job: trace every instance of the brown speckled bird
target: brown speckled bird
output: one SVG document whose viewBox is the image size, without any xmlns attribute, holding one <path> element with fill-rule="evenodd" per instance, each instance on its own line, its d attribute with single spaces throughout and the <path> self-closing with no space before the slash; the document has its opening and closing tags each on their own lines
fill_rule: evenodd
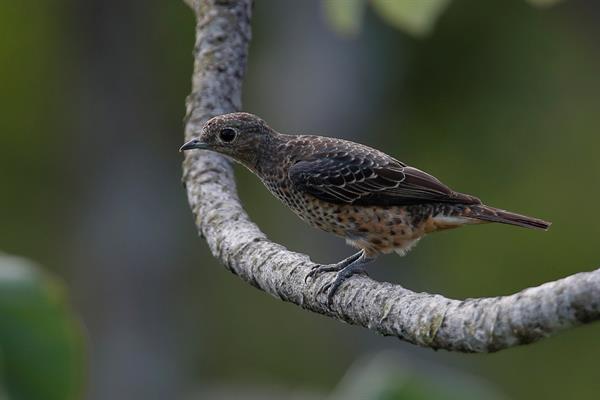
<svg viewBox="0 0 600 400">
<path fill-rule="evenodd" d="M 318 266 L 310 272 L 307 278 L 323 272 L 338 271 L 336 278 L 328 289 L 328 303 L 342 283 L 353 274 L 364 272 L 364 267 L 379 255 L 394 252 L 404 256 L 425 234 L 470 224 L 494 222 L 545 230 L 550 226 L 549 222 L 483 205 L 479 198 L 453 191 L 436 178 L 418 169 L 409 166 L 382 152 L 364 145 L 341 139 L 308 135 L 287 135 L 276 132 L 257 116 L 246 113 L 232 113 L 213 118 L 204 125 L 199 137 L 184 144 L 180 150 L 207 149 L 227 155 L 245 166 L 258 176 L 269 190 L 298 216 L 311 225 L 346 239 L 347 243 L 360 249 L 357 253 L 335 264 Z"/>
</svg>

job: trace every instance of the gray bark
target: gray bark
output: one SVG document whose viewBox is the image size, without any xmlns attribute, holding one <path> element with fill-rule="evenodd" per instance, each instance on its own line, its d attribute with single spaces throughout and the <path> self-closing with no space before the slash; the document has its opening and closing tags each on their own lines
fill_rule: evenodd
<svg viewBox="0 0 600 400">
<path fill-rule="evenodd" d="M 238 198 L 232 169 L 228 160 L 214 153 L 203 151 L 185 152 L 183 180 L 199 232 L 206 240 L 213 254 L 232 272 L 248 283 L 276 297 L 315 312 L 426 347 L 466 352 L 491 352 L 517 345 L 530 343 L 564 329 L 600 319 L 600 270 L 577 274 L 508 296 L 461 300 L 449 299 L 439 295 L 413 292 L 398 285 L 376 282 L 364 276 L 354 277 L 343 284 L 335 296 L 331 309 L 326 306 L 326 296 L 318 290 L 334 278 L 334 274 L 324 274 L 305 284 L 304 278 L 314 265 L 307 255 L 291 252 L 282 246 L 269 240 L 245 213 Z M 205 121 L 214 115 L 241 110 L 241 87 L 251 32 L 250 26 L 251 0 L 186 0 L 197 15 L 195 58 L 191 95 L 187 99 L 186 141 L 197 135 Z"/>
</svg>

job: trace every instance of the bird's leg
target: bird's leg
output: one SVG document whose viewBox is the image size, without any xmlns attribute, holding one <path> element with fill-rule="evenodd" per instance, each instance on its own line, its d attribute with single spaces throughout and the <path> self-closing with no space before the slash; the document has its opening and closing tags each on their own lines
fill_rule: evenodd
<svg viewBox="0 0 600 400">
<path fill-rule="evenodd" d="M 305 282 L 310 278 L 314 277 L 315 275 L 327 272 L 341 271 L 342 270 L 357 260 L 364 255 L 364 251 L 361 250 L 336 264 L 317 265 L 307 274 L 305 278 Z"/>
<path fill-rule="evenodd" d="M 366 265 L 375 260 L 376 257 L 368 256 L 362 250 L 359 257 L 345 266 L 338 273 L 334 281 L 323 286 L 322 291 L 328 291 L 327 296 L 327 302 L 328 306 L 331 306 L 332 300 L 334 295 L 343 282 L 355 274 L 364 273 Z"/>
</svg>

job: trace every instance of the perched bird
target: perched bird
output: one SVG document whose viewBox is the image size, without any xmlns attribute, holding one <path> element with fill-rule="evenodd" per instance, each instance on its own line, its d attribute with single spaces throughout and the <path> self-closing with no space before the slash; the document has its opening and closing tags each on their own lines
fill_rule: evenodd
<svg viewBox="0 0 600 400">
<path fill-rule="evenodd" d="M 394 252 L 404 256 L 425 234 L 471 224 L 497 222 L 529 228 L 545 230 L 550 226 L 549 222 L 484 205 L 477 197 L 454 191 L 434 177 L 371 147 L 345 140 L 321 136 L 280 134 L 271 128 L 261 119 L 249 113 L 231 113 L 212 118 L 203 127 L 199 137 L 186 142 L 179 150 L 206 149 L 223 154 L 242 164 L 259 177 L 272 194 L 284 203 L 299 217 L 311 225 L 346 239 L 347 243 L 359 249 L 357 253 L 335 264 L 317 266 L 307 275 L 306 279 L 320 273 L 338 271 L 337 276 L 331 285 L 322 289 L 328 291 L 328 304 L 342 283 L 352 275 L 363 272 L 366 265 L 379 255 Z"/>
</svg>

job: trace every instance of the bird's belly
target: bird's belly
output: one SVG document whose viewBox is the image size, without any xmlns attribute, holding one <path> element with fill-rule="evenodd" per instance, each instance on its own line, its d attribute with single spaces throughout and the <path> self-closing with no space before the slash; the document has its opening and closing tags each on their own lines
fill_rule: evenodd
<svg viewBox="0 0 600 400">
<path fill-rule="evenodd" d="M 413 225 L 414 215 L 405 207 L 398 206 L 380 207 L 374 207 L 358 206 L 328 203 L 308 195 L 296 195 L 285 202 L 300 218 L 315 227 L 346 239 L 347 243 L 355 247 L 363 249 L 372 255 L 396 252 L 403 254 L 411 248 L 427 231 L 427 221 L 424 219 Z"/>
<path fill-rule="evenodd" d="M 411 249 L 425 234 L 438 230 L 451 228 L 462 225 L 465 221 L 452 221 L 448 214 L 448 206 L 443 204 L 429 204 L 406 206 L 360 206 L 345 204 L 336 204 L 317 199 L 316 197 L 280 186 L 266 184 L 271 192 L 283 202 L 299 217 L 312 226 L 346 239 L 347 243 L 355 247 L 363 249 L 372 255 L 396 252 L 402 255 Z"/>
</svg>

